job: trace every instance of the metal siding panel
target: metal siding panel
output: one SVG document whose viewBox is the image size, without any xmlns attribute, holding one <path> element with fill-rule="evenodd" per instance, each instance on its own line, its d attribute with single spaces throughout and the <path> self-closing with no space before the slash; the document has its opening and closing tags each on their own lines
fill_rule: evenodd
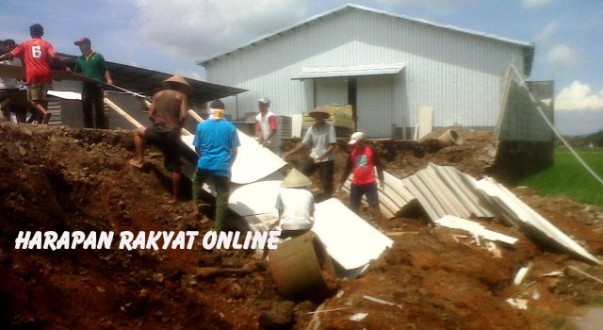
<svg viewBox="0 0 603 330">
<path fill-rule="evenodd" d="M 315 92 L 314 106 L 329 105 L 346 105 L 348 97 L 347 92 L 347 80 L 341 79 L 321 79 L 319 80 L 315 80 L 316 87 Z"/>
<path fill-rule="evenodd" d="M 365 132 L 366 135 L 372 137 L 386 137 L 391 135 L 392 131 L 393 118 L 392 111 L 392 78 L 389 76 L 379 76 L 375 77 L 364 77 L 358 78 L 357 89 L 357 120 L 358 130 Z"/>
</svg>

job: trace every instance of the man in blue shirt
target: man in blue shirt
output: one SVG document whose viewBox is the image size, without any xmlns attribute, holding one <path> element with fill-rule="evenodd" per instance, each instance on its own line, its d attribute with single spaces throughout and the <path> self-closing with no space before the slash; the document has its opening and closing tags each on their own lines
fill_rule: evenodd
<svg viewBox="0 0 603 330">
<path fill-rule="evenodd" d="M 213 179 L 216 192 L 216 203 L 215 226 L 215 231 L 222 231 L 226 228 L 225 219 L 228 203 L 231 172 L 231 167 L 237 155 L 237 148 L 240 144 L 235 126 L 230 122 L 223 119 L 224 105 L 222 101 L 217 100 L 210 103 L 210 111 L 212 115 L 209 119 L 199 124 L 197 128 L 193 142 L 194 147 L 199 157 L 196 171 L 193 178 L 193 198 L 194 204 L 193 215 L 199 215 L 199 192 L 204 182 L 209 178 Z"/>
</svg>

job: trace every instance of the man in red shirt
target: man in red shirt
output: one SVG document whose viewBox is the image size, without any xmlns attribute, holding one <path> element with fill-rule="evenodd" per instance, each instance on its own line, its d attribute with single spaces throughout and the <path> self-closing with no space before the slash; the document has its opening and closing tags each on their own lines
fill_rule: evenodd
<svg viewBox="0 0 603 330">
<path fill-rule="evenodd" d="M 38 115 L 37 118 L 38 123 L 43 123 L 47 124 L 50 118 L 50 113 L 46 110 L 47 106 L 46 95 L 52 81 L 50 73 L 50 59 L 56 60 L 66 71 L 70 71 L 68 67 L 58 58 L 52 44 L 42 39 L 44 32 L 43 27 L 39 24 L 35 24 L 30 27 L 30 34 L 32 38 L 22 43 L 10 52 L 0 56 L 0 61 L 6 59 L 10 59 L 14 57 L 23 57 L 25 66 L 28 100 L 33 108 L 35 108 Z"/>
<path fill-rule="evenodd" d="M 375 175 L 375 169 L 376 169 L 380 184 L 382 190 L 384 186 L 384 179 L 383 170 L 377 153 L 373 147 L 365 143 L 363 132 L 357 132 L 352 135 L 348 145 L 353 147 L 350 153 L 347 164 L 340 182 L 339 191 L 347 179 L 350 173 L 353 173 L 350 192 L 350 208 L 355 211 L 358 210 L 362 196 L 366 194 L 367 200 L 370 206 L 374 208 L 378 207 L 379 203 L 378 198 L 378 192 Z"/>
</svg>

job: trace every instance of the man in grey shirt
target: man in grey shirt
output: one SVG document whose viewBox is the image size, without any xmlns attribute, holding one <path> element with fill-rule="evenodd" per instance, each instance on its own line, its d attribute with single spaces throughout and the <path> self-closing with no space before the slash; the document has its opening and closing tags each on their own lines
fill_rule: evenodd
<svg viewBox="0 0 603 330">
<path fill-rule="evenodd" d="M 282 156 L 286 160 L 292 155 L 302 150 L 306 146 L 311 147 L 310 157 L 302 170 L 305 175 L 310 176 L 318 169 L 321 178 L 323 189 L 327 197 L 331 197 L 333 193 L 334 159 L 334 151 L 336 143 L 335 127 L 325 122 L 331 115 L 321 107 L 316 108 L 308 114 L 315 119 L 315 123 L 307 130 L 302 141 L 293 149 Z"/>
</svg>

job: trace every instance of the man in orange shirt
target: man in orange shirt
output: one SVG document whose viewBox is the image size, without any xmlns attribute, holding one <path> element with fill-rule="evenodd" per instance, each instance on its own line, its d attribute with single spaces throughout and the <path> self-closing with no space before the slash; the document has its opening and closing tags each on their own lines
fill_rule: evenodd
<svg viewBox="0 0 603 330">
<path fill-rule="evenodd" d="M 14 57 L 23 57 L 25 66 L 28 100 L 32 107 L 36 109 L 38 123 L 42 123 L 47 124 L 50 118 L 50 114 L 47 110 L 47 106 L 46 95 L 52 81 L 50 73 L 50 60 L 53 59 L 59 63 L 68 73 L 70 70 L 57 56 L 52 44 L 42 39 L 44 32 L 43 27 L 39 24 L 35 24 L 30 27 L 30 34 L 32 38 L 22 43 L 10 52 L 0 56 L 0 60 L 11 59 Z"/>
</svg>

